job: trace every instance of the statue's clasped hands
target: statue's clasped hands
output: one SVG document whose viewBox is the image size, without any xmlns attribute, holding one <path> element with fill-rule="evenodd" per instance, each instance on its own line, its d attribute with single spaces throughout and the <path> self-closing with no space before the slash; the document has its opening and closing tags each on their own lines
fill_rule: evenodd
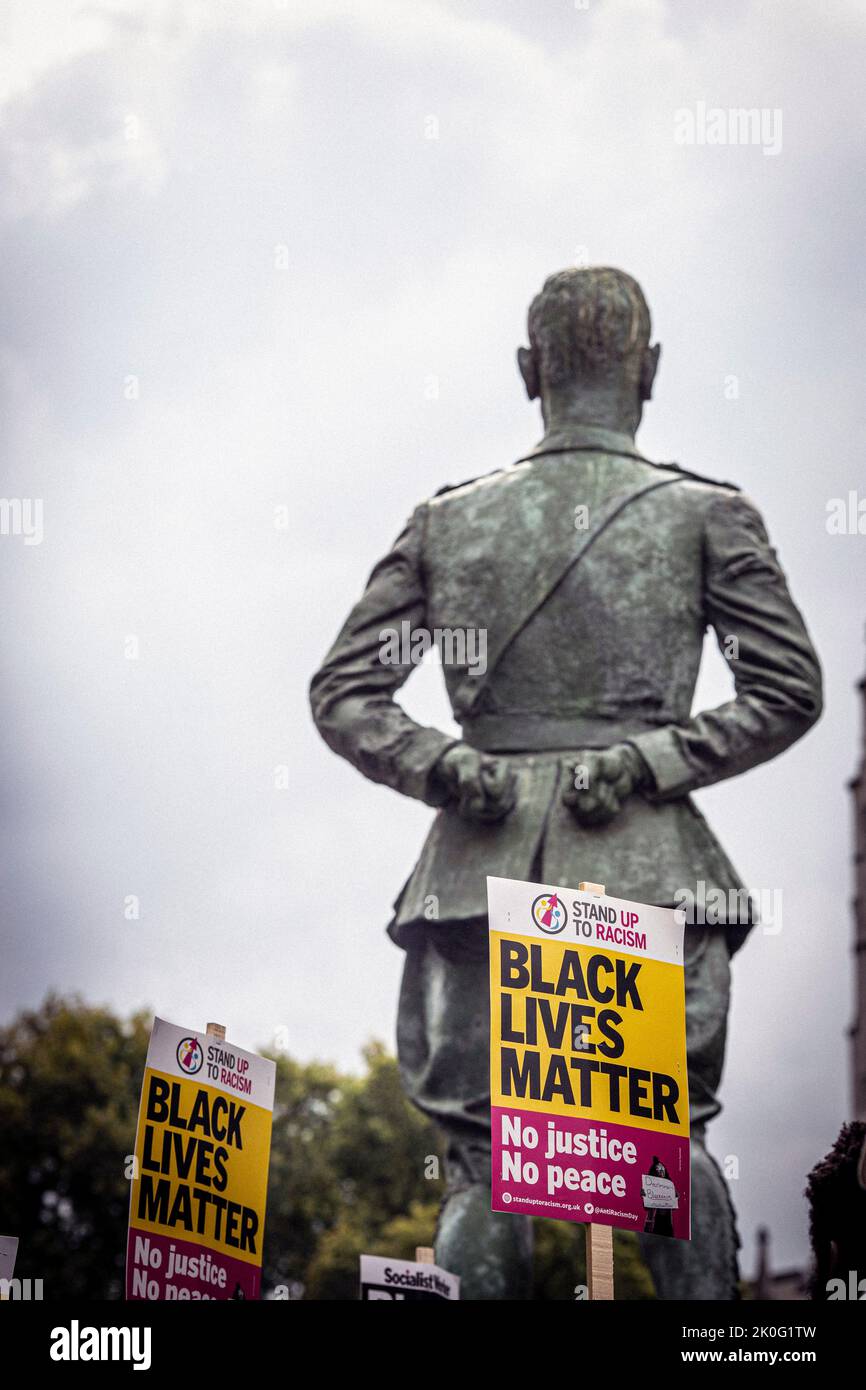
<svg viewBox="0 0 866 1390">
<path fill-rule="evenodd" d="M 623 743 L 604 750 L 588 750 L 569 764 L 569 783 L 562 794 L 563 801 L 580 825 L 597 827 L 607 824 L 619 814 L 628 797 L 651 781 L 648 769 L 637 750 L 631 744 Z M 490 824 L 506 819 L 516 804 L 517 776 L 508 759 L 484 754 L 463 743 L 449 749 L 436 764 L 435 777 L 445 801 L 455 803 L 460 816 L 473 823 Z"/>
<path fill-rule="evenodd" d="M 483 754 L 465 744 L 459 744 L 449 749 L 436 764 L 436 777 L 448 800 L 456 802 L 458 812 L 463 818 L 476 823 L 495 823 L 505 818 L 513 809 L 516 803 L 516 774 L 507 759 Z"/>
<path fill-rule="evenodd" d="M 580 825 L 599 827 L 611 822 L 620 812 L 627 798 L 650 781 L 649 772 L 638 751 L 630 744 L 622 743 L 605 750 L 588 750 L 569 767 L 570 781 L 562 796 L 563 801 Z"/>
</svg>

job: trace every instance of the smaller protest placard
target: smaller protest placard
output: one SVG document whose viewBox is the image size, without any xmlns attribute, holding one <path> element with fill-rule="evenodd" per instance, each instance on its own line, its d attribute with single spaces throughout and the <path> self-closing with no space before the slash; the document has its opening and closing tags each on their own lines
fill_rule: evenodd
<svg viewBox="0 0 866 1390">
<path fill-rule="evenodd" d="M 386 1300 L 459 1300 L 460 1278 L 432 1264 L 368 1255 L 360 1255 L 360 1297 L 361 1301 Z"/>
<path fill-rule="evenodd" d="M 145 1300 L 221 1300 L 259 1298 L 276 1063 L 232 1045 L 215 1033 L 199 1033 L 156 1018 L 148 1048 L 136 1138 L 126 1269 L 126 1297 Z"/>
<path fill-rule="evenodd" d="M 678 1209 L 679 1201 L 674 1183 L 670 1179 L 648 1175 L 642 1175 L 642 1197 L 644 1207 L 648 1209 Z"/>
</svg>

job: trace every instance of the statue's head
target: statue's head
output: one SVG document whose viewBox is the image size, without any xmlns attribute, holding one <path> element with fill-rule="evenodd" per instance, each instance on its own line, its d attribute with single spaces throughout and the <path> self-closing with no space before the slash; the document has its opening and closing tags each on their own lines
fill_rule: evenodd
<svg viewBox="0 0 866 1390">
<path fill-rule="evenodd" d="M 650 311 L 639 284 L 626 273 L 609 267 L 569 268 L 551 275 L 530 306 L 528 317 L 529 348 L 519 348 L 518 363 L 530 399 L 541 398 L 543 405 L 553 397 L 596 394 L 618 399 L 625 414 L 633 417 L 633 427 L 639 422 L 643 401 L 650 399 L 660 351 L 659 345 L 650 346 Z"/>
</svg>

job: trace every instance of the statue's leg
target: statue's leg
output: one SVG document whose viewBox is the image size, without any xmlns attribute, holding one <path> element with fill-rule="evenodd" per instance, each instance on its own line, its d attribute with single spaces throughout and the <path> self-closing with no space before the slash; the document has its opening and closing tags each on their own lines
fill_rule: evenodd
<svg viewBox="0 0 866 1390">
<path fill-rule="evenodd" d="M 532 1219 L 490 1211 L 489 983 L 487 919 L 465 924 L 421 928 L 407 946 L 397 1026 L 398 1056 L 403 1083 L 409 1098 L 443 1130 L 447 1140 L 447 1187 L 434 1244 L 438 1264 L 461 1277 L 461 1299 L 474 1300 L 524 1299 L 530 1297 L 532 1274 Z"/>
<path fill-rule="evenodd" d="M 447 1195 L 442 1206 L 435 1241 L 436 1260 L 441 1267 L 459 1275 L 461 1279 L 461 1300 L 522 1300 L 531 1298 L 532 1278 L 532 1221 L 527 1216 L 493 1212 L 490 1208 L 491 1194 L 489 1182 L 470 1184 Z"/>
<path fill-rule="evenodd" d="M 687 1242 L 659 1236 L 641 1235 L 641 1252 L 651 1272 L 658 1297 L 668 1300 L 732 1300 L 738 1297 L 737 1236 L 734 1211 L 724 1177 L 705 1147 L 705 1126 L 721 1109 L 717 1094 L 723 1067 L 730 988 L 729 956 L 723 928 L 686 926 L 686 1011 L 691 1129 L 691 1240 Z"/>
</svg>

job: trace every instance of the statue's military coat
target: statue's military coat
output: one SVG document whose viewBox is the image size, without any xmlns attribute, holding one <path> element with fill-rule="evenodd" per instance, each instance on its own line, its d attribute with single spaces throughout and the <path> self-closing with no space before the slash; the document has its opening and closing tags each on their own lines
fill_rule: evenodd
<svg viewBox="0 0 866 1390">
<path fill-rule="evenodd" d="M 441 493 L 417 508 L 389 553 L 378 564 L 310 687 L 314 720 L 327 743 L 372 779 L 436 806 L 439 795 L 430 772 L 454 738 L 414 722 L 393 699 L 413 667 L 380 660 L 387 631 L 485 629 L 488 667 L 482 675 L 467 662 L 442 665 L 451 705 L 468 744 L 511 757 L 518 776 L 517 807 L 504 822 L 486 827 L 468 824 L 451 805 L 441 808 L 396 907 L 392 935 L 430 918 L 452 924 L 485 915 L 487 874 L 538 881 L 565 887 L 590 878 L 621 898 L 671 906 L 681 890 L 746 894 L 741 882 L 688 793 L 771 759 L 805 732 L 821 711 L 819 663 L 757 509 L 735 488 L 645 460 L 629 437 L 592 427 L 549 436 L 518 464 Z M 636 745 L 653 775 L 654 788 L 629 799 L 620 815 L 604 828 L 582 828 L 560 800 L 574 755 L 624 740 Z M 735 697 L 713 710 L 690 717 L 705 629 L 712 626 L 735 682 Z M 728 920 L 749 921 L 744 906 Z"/>
</svg>

